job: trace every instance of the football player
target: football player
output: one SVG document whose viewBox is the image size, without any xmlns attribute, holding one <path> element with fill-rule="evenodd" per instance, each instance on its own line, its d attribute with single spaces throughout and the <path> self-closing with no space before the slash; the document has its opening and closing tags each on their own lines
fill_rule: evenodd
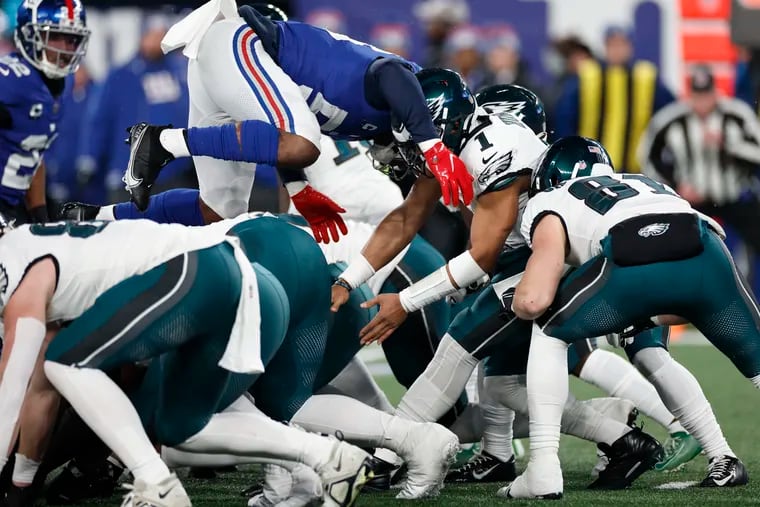
<svg viewBox="0 0 760 507">
<path fill-rule="evenodd" d="M 147 417 L 158 440 L 187 451 L 216 452 L 227 443 L 220 435 L 239 435 L 234 447 L 237 452 L 301 462 L 314 469 L 322 479 L 326 505 L 350 505 L 368 475 L 367 453 L 346 444 L 296 430 L 257 414 L 214 416 L 224 408 L 225 396 L 240 397 L 272 359 L 290 327 L 313 315 L 299 316 L 287 302 L 284 286 L 270 271 L 249 261 L 236 240 L 223 230 L 157 224 L 146 220 L 117 222 L 57 223 L 22 227 L 4 234 L 0 241 L 0 272 L 4 290 L 0 297 L 7 340 L 0 359 L 0 445 L 8 450 L 30 376 L 46 339 L 46 323 L 71 322 L 50 341 L 44 356 L 44 373 L 52 385 L 132 472 L 136 480 L 123 505 L 191 505 L 181 484 L 161 460 L 147 436 L 133 404 L 103 371 L 161 356 L 156 359 L 161 388 Z M 291 269 L 290 277 L 301 275 L 305 287 L 324 287 L 322 298 L 328 299 L 327 264 L 310 236 L 296 231 L 307 239 L 298 245 L 302 263 Z M 22 447 L 25 433 L 45 435 L 53 421 L 48 417 L 27 418 L 21 428 Z M 34 404 L 37 415 L 55 406 Z M 131 245 L 147 241 L 151 248 L 134 250 Z"/>
<path fill-rule="evenodd" d="M 424 154 L 428 170 L 437 178 L 445 202 L 457 205 L 461 197 L 468 204 L 472 197 L 471 178 L 461 162 L 439 139 L 415 75 L 419 67 L 401 58 L 345 36 L 300 23 L 274 20 L 247 6 L 240 9 L 250 27 L 236 15 L 234 0 L 207 3 L 171 29 L 164 40 L 165 49 L 185 48 L 184 53 L 190 59 L 188 84 L 192 103 L 189 130 L 139 124 L 130 130 L 131 155 L 124 181 L 140 211 L 148 209 L 150 189 L 163 164 L 177 156 L 195 156 L 201 195 L 199 202 L 163 198 L 155 200 L 155 208 L 190 207 L 197 210 L 193 220 L 206 222 L 233 217 L 245 212 L 256 162 L 276 166 L 297 209 L 311 223 L 318 241 L 338 240 L 338 229 L 346 233 L 338 213 L 341 208 L 308 186 L 302 169 L 315 162 L 319 154 L 319 131 L 339 139 L 375 139 L 381 136 L 391 143 L 391 119 L 403 124 L 417 150 Z M 210 158 L 228 161 L 220 167 Z"/>
<path fill-rule="evenodd" d="M 84 8 L 80 0 L 41 0 L 36 2 L 24 1 L 18 8 L 14 36 L 16 52 L 0 58 L 0 162 L 2 169 L 0 180 L 0 211 L 18 222 L 44 222 L 48 219 L 45 198 L 45 170 L 42 156 L 57 136 L 57 127 L 62 115 L 62 96 L 65 86 L 65 78 L 77 70 L 86 51 L 89 36 Z"/>
<path fill-rule="evenodd" d="M 567 344 L 585 336 L 619 332 L 630 326 L 642 329 L 666 322 L 689 321 L 708 337 L 755 386 L 760 386 L 760 312 L 722 241 L 721 227 L 695 211 L 669 188 L 644 176 L 614 174 L 607 151 L 597 142 L 576 136 L 556 141 L 543 156 L 532 177 L 531 197 L 524 212 L 520 231 L 533 250 L 524 275 L 513 296 L 505 300 L 505 310 L 522 319 L 538 319 L 534 322 L 527 370 L 529 411 L 531 415 L 531 458 L 527 470 L 499 494 L 517 498 L 556 498 L 563 494 L 563 481 L 558 456 L 560 411 L 568 386 L 564 372 Z M 747 470 L 726 442 L 710 406 L 694 377 L 669 356 L 664 343 L 637 344 L 640 334 L 626 350 L 637 349 L 633 359 L 656 386 L 665 404 L 703 447 L 709 459 L 709 473 L 700 485 L 704 487 L 740 486 L 748 482 Z M 579 267 L 563 279 L 564 264 Z"/>
</svg>

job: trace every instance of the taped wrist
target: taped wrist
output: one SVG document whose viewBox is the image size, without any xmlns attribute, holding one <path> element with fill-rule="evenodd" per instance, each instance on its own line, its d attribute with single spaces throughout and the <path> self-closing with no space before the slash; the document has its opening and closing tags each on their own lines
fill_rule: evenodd
<svg viewBox="0 0 760 507">
<path fill-rule="evenodd" d="M 406 312 L 410 313 L 454 293 L 458 290 L 452 283 L 445 265 L 423 279 L 402 290 L 399 294 L 400 303 Z"/>
<path fill-rule="evenodd" d="M 458 288 L 464 288 L 484 278 L 489 279 L 488 275 L 474 259 L 469 251 L 464 252 L 448 262 L 448 270 L 454 282 Z"/>
<path fill-rule="evenodd" d="M 368 280 L 375 274 L 375 270 L 366 258 L 365 256 L 360 254 L 348 267 L 339 277 L 349 284 L 353 290 Z"/>
<path fill-rule="evenodd" d="M 206 127 L 194 127 L 187 129 L 187 143 L 190 154 L 197 156 L 207 156 L 218 159 L 270 165 L 276 167 L 280 133 L 277 128 L 266 122 L 259 120 L 248 120 L 240 123 L 240 141 L 237 135 L 236 124 L 230 123 L 218 126 Z"/>
</svg>

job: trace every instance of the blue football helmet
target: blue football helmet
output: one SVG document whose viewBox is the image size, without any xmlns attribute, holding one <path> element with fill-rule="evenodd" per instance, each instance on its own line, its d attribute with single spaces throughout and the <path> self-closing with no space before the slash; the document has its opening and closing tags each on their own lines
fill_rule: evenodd
<svg viewBox="0 0 760 507">
<path fill-rule="evenodd" d="M 86 52 L 90 32 L 86 25 L 86 15 L 81 0 L 24 0 L 17 10 L 17 25 L 14 35 L 16 47 L 27 61 L 50 79 L 59 79 L 76 72 Z"/>
</svg>

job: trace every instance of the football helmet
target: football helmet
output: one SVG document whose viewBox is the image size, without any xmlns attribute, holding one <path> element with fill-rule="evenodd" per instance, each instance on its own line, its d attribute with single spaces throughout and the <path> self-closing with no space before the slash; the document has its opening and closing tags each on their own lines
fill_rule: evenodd
<svg viewBox="0 0 760 507">
<path fill-rule="evenodd" d="M 502 119 L 508 121 L 510 115 L 515 117 L 524 123 L 540 138 L 545 141 L 547 137 L 546 115 L 543 103 L 535 93 L 528 89 L 521 86 L 510 84 L 501 84 L 488 87 L 480 91 L 476 96 L 477 104 L 491 114 L 496 114 Z"/>
<path fill-rule="evenodd" d="M 529 193 L 531 197 L 537 193 L 556 186 L 565 181 L 576 178 L 592 176 L 610 175 L 614 172 L 611 159 L 604 147 L 598 142 L 591 139 L 579 136 L 568 136 L 560 139 L 549 146 L 540 158 L 532 176 L 531 187 Z"/>
<path fill-rule="evenodd" d="M 61 79 L 77 70 L 86 52 L 90 32 L 86 25 L 85 11 L 81 0 L 24 0 L 17 10 L 17 26 L 14 33 L 14 39 L 18 50 L 29 63 L 50 79 Z"/>
<path fill-rule="evenodd" d="M 420 71 L 416 74 L 421 86 L 433 121 L 444 144 L 457 155 L 459 153 L 464 132 L 464 123 L 466 118 L 475 111 L 476 105 L 475 98 L 460 75 L 453 70 L 438 68 L 428 68 Z"/>
</svg>

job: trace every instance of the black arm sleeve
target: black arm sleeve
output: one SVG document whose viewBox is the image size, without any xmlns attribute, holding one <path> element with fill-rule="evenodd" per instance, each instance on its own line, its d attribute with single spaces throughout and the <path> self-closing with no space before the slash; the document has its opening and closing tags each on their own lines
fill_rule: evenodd
<svg viewBox="0 0 760 507">
<path fill-rule="evenodd" d="M 365 76 L 365 96 L 369 104 L 379 110 L 390 110 L 395 116 L 398 121 L 402 122 L 411 135 L 412 140 L 416 143 L 437 138 L 436 131 L 431 119 L 421 87 L 411 68 L 403 61 L 393 58 L 380 58 L 371 64 Z"/>
<path fill-rule="evenodd" d="M 12 129 L 13 125 L 12 118 L 10 112 L 4 104 L 0 103 L 0 129 Z"/>
</svg>

